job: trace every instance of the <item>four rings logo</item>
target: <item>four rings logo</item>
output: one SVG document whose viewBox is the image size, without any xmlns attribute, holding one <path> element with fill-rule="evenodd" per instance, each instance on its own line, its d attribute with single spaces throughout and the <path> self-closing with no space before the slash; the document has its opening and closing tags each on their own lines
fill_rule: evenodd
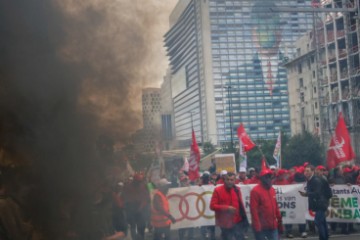
<svg viewBox="0 0 360 240">
<path fill-rule="evenodd" d="M 185 219 L 190 220 L 196 220 L 200 218 L 201 217 L 208 219 L 210 219 L 214 218 L 214 214 L 210 215 L 206 215 L 205 213 L 207 209 L 207 203 L 210 202 L 205 199 L 204 198 L 205 195 L 212 195 L 212 191 L 207 191 L 200 193 L 190 192 L 184 195 L 174 194 L 168 195 L 168 200 L 170 201 L 175 198 L 175 199 L 179 199 L 178 209 L 180 214 L 180 217 L 175 220 L 177 221 L 181 221 Z M 197 210 L 190 213 L 190 203 L 193 198 L 195 198 L 195 208 Z"/>
</svg>

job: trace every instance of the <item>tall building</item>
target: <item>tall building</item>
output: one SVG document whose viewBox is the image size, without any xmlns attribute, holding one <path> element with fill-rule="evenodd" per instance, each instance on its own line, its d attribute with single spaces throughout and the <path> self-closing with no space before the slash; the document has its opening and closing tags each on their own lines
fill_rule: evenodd
<svg viewBox="0 0 360 240">
<path fill-rule="evenodd" d="M 307 33 L 298 39 L 295 44 L 296 48 L 296 54 L 284 65 L 288 70 L 288 82 L 289 100 L 291 131 L 293 135 L 303 133 L 306 131 L 317 135 L 320 134 L 320 113 L 319 90 L 317 74 L 318 70 L 316 60 L 316 55 L 312 30 Z"/>
<path fill-rule="evenodd" d="M 236 139 L 236 129 L 242 121 L 252 139 L 272 139 L 276 137 L 280 129 L 286 132 L 290 132 L 290 126 L 288 102 L 287 75 L 285 68 L 281 65 L 296 51 L 294 41 L 312 27 L 312 14 L 308 12 L 295 12 L 284 10 L 300 7 L 311 9 L 311 0 L 220 0 L 180 0 L 170 16 L 170 31 L 164 36 L 171 67 L 171 80 L 174 114 L 175 136 L 177 140 L 187 142 L 191 137 L 191 128 L 193 127 L 200 142 L 210 141 L 219 145 Z"/>
<path fill-rule="evenodd" d="M 144 151 L 149 152 L 153 152 L 156 146 L 161 138 L 160 133 L 161 135 L 161 101 L 160 88 L 145 88 L 142 92 L 142 102 L 143 124 L 144 126 L 143 131 L 144 137 L 143 141 L 144 147 Z"/>
<path fill-rule="evenodd" d="M 293 98 L 293 106 L 298 105 L 300 109 L 307 106 L 301 102 L 304 99 L 310 99 L 312 94 L 317 95 L 317 102 L 314 98 L 310 101 L 319 104 L 312 106 L 316 109 L 315 122 L 315 126 L 319 127 L 320 136 L 325 144 L 328 143 L 336 125 L 338 113 L 342 112 L 353 141 L 353 145 L 358 156 L 360 153 L 360 144 L 357 140 L 360 136 L 360 69 L 359 40 L 360 35 L 359 1 L 351 0 L 327 0 L 321 2 L 321 8 L 329 10 L 334 9 L 333 11 L 325 12 L 318 11 L 316 14 L 316 23 L 313 30 L 303 37 L 303 46 L 298 48 L 297 56 L 289 61 L 287 64 L 291 78 L 288 84 L 294 86 L 290 88 L 299 90 L 299 98 Z M 308 67 L 312 69 L 306 77 L 299 73 L 300 69 L 306 72 Z M 296 119 L 306 125 L 303 116 Z M 311 78 L 311 85 L 305 82 Z M 309 130 L 304 125 L 303 130 Z M 301 87 L 301 80 L 303 80 L 303 86 Z M 305 114 L 309 113 L 305 109 Z M 317 80 L 315 85 L 314 79 Z"/>
</svg>

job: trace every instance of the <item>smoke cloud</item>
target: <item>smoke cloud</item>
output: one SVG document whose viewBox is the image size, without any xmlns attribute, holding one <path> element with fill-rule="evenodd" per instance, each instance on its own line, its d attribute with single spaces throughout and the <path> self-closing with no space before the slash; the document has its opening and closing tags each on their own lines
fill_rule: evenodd
<svg viewBox="0 0 360 240">
<path fill-rule="evenodd" d="M 105 133 L 113 137 L 118 142 L 125 142 L 134 131 L 142 126 L 141 119 L 141 91 L 143 87 L 158 86 L 166 69 L 165 51 L 162 47 L 162 37 L 167 28 L 167 18 L 176 1 L 140 0 L 90 0 L 86 1 L 74 0 L 0 0 L 0 161 L 3 166 L 24 166 L 31 169 L 31 173 L 17 172 L 18 189 L 23 189 L 24 180 L 33 186 L 28 192 L 29 200 L 23 205 L 28 206 L 30 215 L 37 215 L 37 222 L 48 233 L 55 232 L 59 202 L 62 197 L 80 195 L 78 199 L 88 198 L 94 184 L 91 180 L 101 164 L 97 157 L 95 143 L 98 136 Z"/>
</svg>

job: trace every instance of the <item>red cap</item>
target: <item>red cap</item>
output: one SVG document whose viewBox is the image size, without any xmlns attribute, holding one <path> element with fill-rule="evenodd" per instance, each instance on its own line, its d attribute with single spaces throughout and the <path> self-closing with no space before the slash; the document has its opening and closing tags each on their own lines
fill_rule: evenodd
<svg viewBox="0 0 360 240">
<path fill-rule="evenodd" d="M 352 171 L 352 169 L 348 167 L 346 167 L 343 169 L 343 173 L 351 173 Z"/>
<path fill-rule="evenodd" d="M 298 167 L 297 166 L 296 172 L 298 173 L 302 173 L 300 174 L 304 173 L 304 169 L 306 169 L 302 166 Z"/>
<path fill-rule="evenodd" d="M 320 165 L 316 167 L 316 170 L 326 170 L 326 168 L 324 166 Z"/>
<path fill-rule="evenodd" d="M 288 173 L 289 172 L 285 169 L 279 169 L 277 173 L 277 176 L 283 175 Z"/>
<path fill-rule="evenodd" d="M 309 162 L 305 162 L 303 165 L 304 168 L 309 165 Z"/>
</svg>

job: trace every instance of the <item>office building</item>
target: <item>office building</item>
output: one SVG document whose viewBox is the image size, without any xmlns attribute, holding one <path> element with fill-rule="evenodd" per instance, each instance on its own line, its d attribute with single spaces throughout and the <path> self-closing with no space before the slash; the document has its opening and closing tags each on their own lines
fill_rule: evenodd
<svg viewBox="0 0 360 240">
<path fill-rule="evenodd" d="M 305 114 L 300 114 L 296 125 L 294 116 L 292 123 L 292 128 L 300 130 L 311 130 L 311 127 L 317 127 L 323 142 L 328 143 L 336 125 L 338 113 L 341 111 L 344 117 L 353 142 L 352 144 L 357 154 L 360 155 L 360 143 L 355 140 L 360 138 L 360 76 L 359 43 L 359 2 L 352 0 L 340 0 L 338 1 L 329 0 L 320 2 L 323 9 L 337 9 L 336 11 L 324 12 L 319 11 L 316 15 L 316 23 L 313 30 L 303 37 L 303 41 L 302 46 L 298 45 L 297 55 L 289 61 L 287 65 L 290 76 L 289 83 L 289 88 L 293 91 L 299 91 L 298 97 L 292 98 L 292 108 L 298 108 Z M 311 106 L 316 111 L 313 119 L 307 118 L 307 115 L 311 116 Z M 300 123 L 303 127 L 294 127 Z M 315 120 L 313 125 L 308 121 Z M 298 73 L 301 69 L 304 73 Z M 306 111 L 306 104 L 308 108 Z"/>
<path fill-rule="evenodd" d="M 311 0 L 254 0 L 250 1 L 236 0 L 180 0 L 170 16 L 170 29 L 165 36 L 165 44 L 170 62 L 172 98 L 173 99 L 175 138 L 179 141 L 187 142 L 191 137 L 191 128 L 193 127 L 199 142 L 210 141 L 215 144 L 221 145 L 232 140 L 237 141 L 236 130 L 240 123 L 244 124 L 249 135 L 254 139 L 275 139 L 280 129 L 290 133 L 287 79 L 286 69 L 281 65 L 296 52 L 294 44 L 297 38 L 307 32 L 312 26 L 312 12 L 294 12 L 288 10 L 299 7 L 311 9 Z"/>
</svg>

